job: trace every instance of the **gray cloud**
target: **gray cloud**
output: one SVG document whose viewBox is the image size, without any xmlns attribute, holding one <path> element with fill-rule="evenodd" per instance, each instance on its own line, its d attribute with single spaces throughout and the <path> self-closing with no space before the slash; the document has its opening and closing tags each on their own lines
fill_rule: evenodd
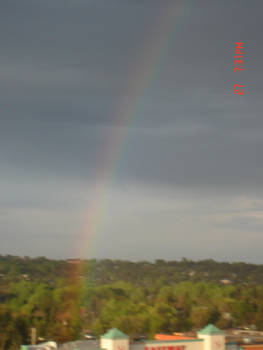
<svg viewBox="0 0 263 350">
<path fill-rule="evenodd" d="M 250 201 L 262 199 L 263 171 L 262 151 L 263 139 L 261 64 L 262 1 L 255 0 L 248 6 L 247 1 L 232 0 L 211 2 L 207 0 L 196 1 L 119 0 L 105 1 L 64 0 L 50 1 L 13 0 L 0 4 L 0 150 L 1 172 L 0 224 L 4 252 L 23 254 L 49 254 L 54 257 L 72 255 L 71 246 L 79 237 L 83 212 L 93 205 L 100 182 L 105 193 L 112 193 L 99 227 L 95 253 L 99 256 L 138 258 L 177 258 L 181 255 L 193 257 L 207 257 L 208 253 L 219 259 L 241 258 L 260 262 L 260 253 L 245 254 L 246 233 L 260 230 L 261 220 L 249 217 L 251 208 L 247 208 L 237 218 L 230 215 L 238 208 L 233 198 L 243 197 Z M 245 62 L 244 71 L 239 74 L 233 71 L 235 42 L 244 41 Z M 199 236 L 204 245 L 195 252 L 196 245 L 181 240 L 177 251 L 170 248 L 181 236 L 182 231 L 189 241 L 197 242 Z M 39 245 L 35 253 L 26 244 L 15 244 L 18 234 L 26 242 L 34 236 Z M 235 242 L 238 233 L 245 239 L 231 250 L 224 248 L 224 236 Z M 59 244 L 43 243 L 64 234 L 67 239 L 64 250 Z M 230 217 L 217 221 L 221 209 L 229 200 L 232 204 L 227 209 Z M 239 82 L 245 86 L 245 95 L 234 96 L 233 85 Z M 132 211 L 130 198 L 120 194 L 134 187 Z M 132 113 L 118 113 L 125 100 Z M 250 241 L 251 250 L 260 245 L 260 238 L 256 237 L 254 246 Z M 150 238 L 153 243 L 146 255 L 144 250 Z M 218 242 L 219 252 L 214 251 L 213 240 Z M 102 242 L 116 241 L 112 248 Z M 216 203 L 214 213 L 209 210 L 211 203 Z M 177 205 L 181 200 L 184 204 L 184 211 Z M 175 13 L 168 30 L 165 26 Z M 39 218 L 42 228 L 35 225 Z M 123 247 L 117 246 L 123 239 Z"/>
</svg>

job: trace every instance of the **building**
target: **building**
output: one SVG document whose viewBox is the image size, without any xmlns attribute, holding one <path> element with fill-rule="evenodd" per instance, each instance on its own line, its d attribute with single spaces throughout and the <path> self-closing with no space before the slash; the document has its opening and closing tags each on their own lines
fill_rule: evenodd
<svg viewBox="0 0 263 350">
<path fill-rule="evenodd" d="M 37 345 L 21 345 L 21 350 L 55 350 L 57 349 L 57 345 L 56 342 L 50 341 L 49 342 L 45 342 Z"/>
<path fill-rule="evenodd" d="M 100 341 L 80 341 L 72 342 L 61 345 L 58 349 L 61 350 L 132 350 L 240 350 L 236 343 L 225 343 L 225 336 L 224 332 L 214 326 L 215 325 L 210 324 L 198 332 L 196 338 L 187 337 L 175 335 L 168 336 L 158 334 L 163 339 L 145 340 L 138 342 L 130 342 L 129 336 L 114 328 L 110 330 L 105 334 L 101 336 Z"/>
</svg>

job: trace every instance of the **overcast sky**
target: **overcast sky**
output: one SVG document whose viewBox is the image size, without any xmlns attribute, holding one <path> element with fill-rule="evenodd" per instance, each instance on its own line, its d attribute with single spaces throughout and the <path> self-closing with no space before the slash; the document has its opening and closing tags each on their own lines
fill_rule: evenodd
<svg viewBox="0 0 263 350">
<path fill-rule="evenodd" d="M 262 0 L 46 0 L 0 1 L 0 253 L 58 258 L 74 257 L 149 260 L 160 258 L 177 260 L 186 257 L 193 260 L 211 258 L 221 261 L 244 261 L 262 263 L 263 229 L 263 127 L 262 104 L 262 18 L 263 4 Z M 244 42 L 244 71 L 234 73 L 234 55 L 236 42 Z M 244 95 L 238 96 L 233 93 L 236 82 L 244 85 Z"/>
</svg>

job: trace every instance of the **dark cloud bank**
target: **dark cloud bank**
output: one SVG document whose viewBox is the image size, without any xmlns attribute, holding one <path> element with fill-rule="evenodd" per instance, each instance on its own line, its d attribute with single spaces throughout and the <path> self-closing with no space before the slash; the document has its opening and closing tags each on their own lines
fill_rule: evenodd
<svg viewBox="0 0 263 350">
<path fill-rule="evenodd" d="M 141 62 L 147 43 L 163 31 L 155 25 L 169 7 L 176 8 L 171 0 L 53 1 L 3 1 L 0 6 L 0 149 L 1 171 L 0 183 L 1 195 L 0 201 L 1 253 L 62 257 L 79 255 L 74 248 L 84 225 L 86 215 L 96 196 L 95 187 L 102 176 L 104 156 L 113 135 L 125 134 L 125 141 L 120 144 L 121 151 L 106 188 L 108 202 L 101 211 L 100 222 L 85 256 L 137 259 L 178 259 L 184 256 L 195 259 L 211 257 L 221 260 L 241 260 L 261 262 L 261 255 L 263 216 L 262 202 L 263 168 L 262 153 L 263 145 L 262 90 L 262 1 L 180 1 L 171 32 L 166 34 L 151 82 L 138 95 L 139 106 L 129 122 L 116 117 L 116 110 L 123 100 L 135 98 L 129 94 L 129 82 Z M 244 72 L 234 74 L 234 46 L 237 41 L 244 41 Z M 234 96 L 233 85 L 241 81 L 245 87 L 245 95 Z"/>
</svg>

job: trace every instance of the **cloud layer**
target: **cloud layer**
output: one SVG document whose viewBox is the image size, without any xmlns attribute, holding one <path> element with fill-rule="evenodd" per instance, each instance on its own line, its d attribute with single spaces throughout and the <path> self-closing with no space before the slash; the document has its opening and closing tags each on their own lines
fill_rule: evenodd
<svg viewBox="0 0 263 350">
<path fill-rule="evenodd" d="M 178 259 L 184 256 L 197 259 L 211 257 L 220 260 L 242 260 L 261 262 L 261 247 L 263 168 L 262 154 L 263 140 L 261 65 L 262 1 L 255 0 L 248 6 L 246 1 L 181 1 L 167 0 L 161 3 L 157 0 L 67 1 L 12 1 L 0 4 L 0 153 L 1 169 L 0 186 L 1 192 L 0 205 L 1 253 L 64 257 L 76 255 L 134 259 L 153 259 L 157 258 Z M 234 73 L 234 50 L 236 41 L 244 41 L 245 69 L 240 74 Z M 95 207 L 99 213 L 91 233 L 85 224 L 87 216 L 91 217 Z M 135 106 L 128 116 L 117 114 L 124 102 Z M 234 96 L 233 85 L 239 82 L 245 86 L 245 95 Z M 151 74 L 142 82 L 139 72 L 143 74 L 148 62 L 152 65 Z M 82 241 L 88 245 L 91 239 L 93 248 L 81 251 L 76 248 Z M 166 15 L 171 24 L 168 31 L 156 23 L 166 23 Z M 148 52 L 158 39 L 159 43 L 153 57 Z M 137 90 L 129 87 L 138 83 L 143 87 Z"/>
</svg>

